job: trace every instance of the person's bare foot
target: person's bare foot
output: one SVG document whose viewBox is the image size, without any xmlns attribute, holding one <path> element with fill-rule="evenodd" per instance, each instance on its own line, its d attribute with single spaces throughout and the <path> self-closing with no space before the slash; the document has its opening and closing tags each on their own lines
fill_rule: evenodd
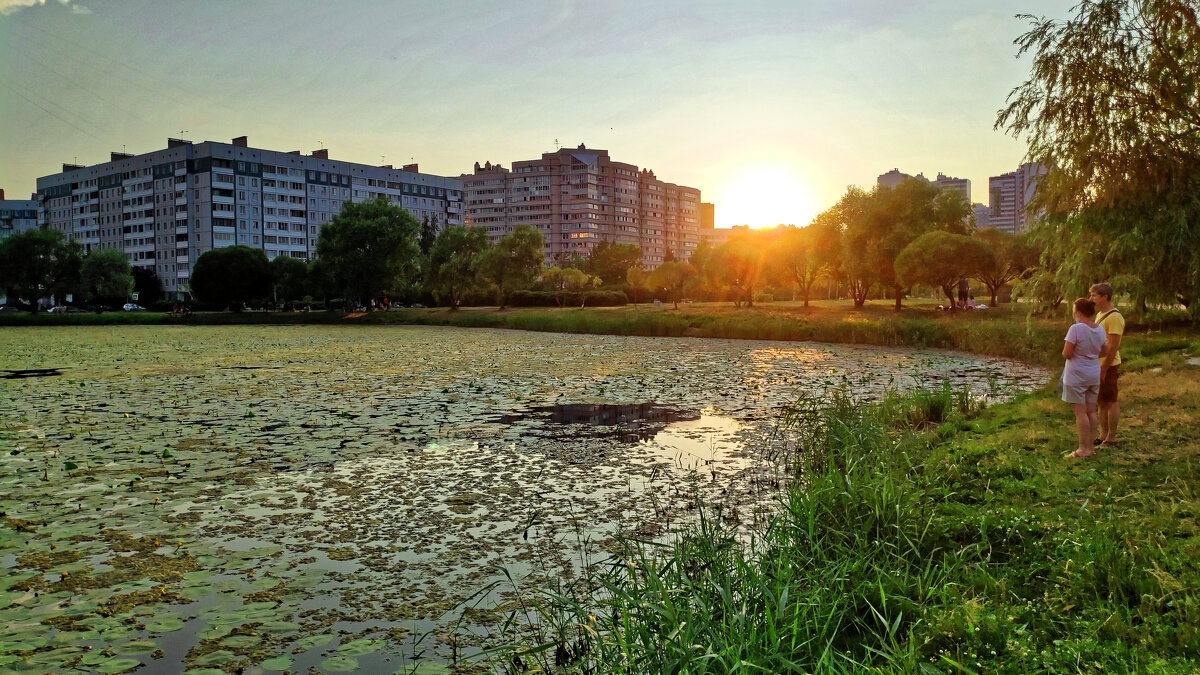
<svg viewBox="0 0 1200 675">
<path fill-rule="evenodd" d="M 1067 455 L 1068 458 L 1083 458 L 1092 456 L 1095 452 L 1091 451 L 1086 452 L 1082 449 L 1077 449 L 1077 450 Z"/>
</svg>

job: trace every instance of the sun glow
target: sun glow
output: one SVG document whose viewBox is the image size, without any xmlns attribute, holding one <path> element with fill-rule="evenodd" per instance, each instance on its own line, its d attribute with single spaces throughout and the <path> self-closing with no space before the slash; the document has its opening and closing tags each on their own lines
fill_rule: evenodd
<svg viewBox="0 0 1200 675">
<path fill-rule="evenodd" d="M 715 199 L 716 211 L 716 226 L 721 227 L 749 224 L 753 228 L 771 227 L 780 224 L 807 225 L 815 215 L 814 202 L 810 190 L 790 168 L 775 166 L 761 166 L 742 172 L 725 184 L 724 189 Z"/>
</svg>

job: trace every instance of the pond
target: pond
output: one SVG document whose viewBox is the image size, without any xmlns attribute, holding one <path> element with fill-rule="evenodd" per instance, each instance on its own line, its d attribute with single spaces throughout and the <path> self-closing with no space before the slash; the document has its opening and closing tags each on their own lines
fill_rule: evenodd
<svg viewBox="0 0 1200 675">
<path fill-rule="evenodd" d="M 970 387 L 977 396 L 1001 398 L 1045 383 L 1047 372 L 1015 362 L 947 352 L 776 342 L 573 335 L 433 327 L 131 327 L 5 329 L 0 341 L 0 404 L 0 670 L 167 673 L 272 672 L 442 672 L 442 663 L 471 652 L 482 626 L 498 619 L 507 595 L 497 590 L 475 598 L 463 621 L 465 601 L 500 577 L 500 568 L 530 582 L 573 573 L 579 565 L 603 555 L 614 534 L 664 538 L 703 503 L 725 502 L 733 512 L 762 508 L 778 488 L 767 458 L 779 409 L 801 396 L 841 386 L 868 400 L 890 389 Z"/>
</svg>

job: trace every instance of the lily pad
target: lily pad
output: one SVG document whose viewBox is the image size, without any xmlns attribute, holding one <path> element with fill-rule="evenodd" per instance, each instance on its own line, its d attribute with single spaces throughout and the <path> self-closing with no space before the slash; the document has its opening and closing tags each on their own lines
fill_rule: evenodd
<svg viewBox="0 0 1200 675">
<path fill-rule="evenodd" d="M 219 665 L 231 662 L 238 658 L 236 654 L 226 650 L 218 650 L 201 656 L 192 661 L 197 665 Z"/>
<path fill-rule="evenodd" d="M 317 634 L 300 639 L 295 643 L 297 647 L 308 648 L 324 646 L 333 640 L 335 636 L 331 634 Z"/>
<path fill-rule="evenodd" d="M 272 621 L 261 624 L 258 628 L 259 631 L 271 634 L 288 634 L 296 632 L 301 629 L 299 625 L 291 622 L 283 621 Z"/>
<path fill-rule="evenodd" d="M 252 635 L 248 635 L 240 634 L 238 635 L 232 635 L 222 639 L 219 643 L 224 646 L 241 649 L 255 645 L 261 642 L 262 638 Z"/>
<path fill-rule="evenodd" d="M 122 673 L 141 666 L 143 661 L 131 658 L 112 658 L 95 665 L 96 670 L 104 674 Z"/>
<path fill-rule="evenodd" d="M 160 648 L 155 642 L 147 641 L 134 641 L 121 646 L 115 649 L 116 654 L 122 656 L 130 656 L 144 654 L 148 654 Z"/>
<path fill-rule="evenodd" d="M 173 632 L 181 629 L 186 625 L 184 621 L 177 617 L 167 616 L 158 616 L 148 620 L 145 624 L 147 630 L 154 633 L 162 633 Z"/>
<path fill-rule="evenodd" d="M 321 662 L 320 667 L 323 670 L 329 672 L 354 672 L 358 670 L 358 663 L 357 659 L 350 656 L 337 656 L 328 658 Z"/>
<path fill-rule="evenodd" d="M 274 670 L 279 671 L 288 670 L 291 666 L 293 662 L 292 657 L 285 655 L 279 655 L 265 660 L 259 664 L 259 667 L 268 670 Z"/>
<path fill-rule="evenodd" d="M 375 652 L 385 646 L 386 642 L 382 640 L 364 639 L 359 639 L 340 645 L 338 648 L 339 653 L 349 656 L 359 656 Z"/>
</svg>

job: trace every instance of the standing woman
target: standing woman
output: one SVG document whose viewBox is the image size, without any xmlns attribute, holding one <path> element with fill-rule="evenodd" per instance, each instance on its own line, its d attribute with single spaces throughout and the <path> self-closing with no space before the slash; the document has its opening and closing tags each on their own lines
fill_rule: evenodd
<svg viewBox="0 0 1200 675">
<path fill-rule="evenodd" d="M 1078 448 L 1067 457 L 1082 458 L 1094 454 L 1094 443 L 1098 424 L 1096 403 L 1100 382 L 1100 358 L 1107 353 L 1107 336 L 1105 330 L 1093 321 L 1096 311 L 1094 302 L 1086 298 L 1078 298 L 1073 306 L 1076 323 L 1070 327 L 1066 335 L 1062 354 L 1066 361 L 1063 376 L 1063 400 L 1073 405 L 1078 435 Z"/>
</svg>

